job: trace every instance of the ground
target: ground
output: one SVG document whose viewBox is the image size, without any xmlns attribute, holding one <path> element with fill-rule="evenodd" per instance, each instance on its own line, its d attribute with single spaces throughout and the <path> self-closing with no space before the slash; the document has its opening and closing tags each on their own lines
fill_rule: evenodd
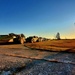
<svg viewBox="0 0 75 75">
<path fill-rule="evenodd" d="M 40 46 L 39 48 L 41 48 L 45 50 L 37 49 L 37 48 L 39 44 L 39 43 L 34 43 L 32 44 L 28 43 L 24 45 L 18 44 L 4 45 L 0 45 L 0 75 L 10 75 L 8 74 L 15 75 L 75 75 L 75 53 L 73 52 L 54 52 L 50 51 L 50 49 L 48 48 L 43 46 L 47 46 L 49 45 L 51 47 L 55 46 L 59 48 L 65 48 L 65 49 L 67 48 L 74 49 L 74 45 L 75 45 L 74 43 L 75 41 L 69 41 L 71 40 L 64 41 L 60 40 L 62 41 L 58 41 L 54 40 L 56 41 L 52 41 L 40 42 Z M 36 45 L 35 48 L 31 48 L 35 45 Z M 62 44 L 62 42 L 65 42 L 65 45 L 64 43 Z M 60 42 L 61 44 L 59 44 Z M 49 49 L 49 51 L 47 50 Z M 53 42 L 53 45 L 52 43 Z"/>
<path fill-rule="evenodd" d="M 38 49 L 42 50 L 55 51 L 64 51 L 71 52 L 75 52 L 75 40 L 70 39 L 68 40 L 51 40 L 42 42 L 32 43 L 28 43 L 24 45 L 26 46 L 33 49 L 37 49 L 40 50 Z"/>
</svg>

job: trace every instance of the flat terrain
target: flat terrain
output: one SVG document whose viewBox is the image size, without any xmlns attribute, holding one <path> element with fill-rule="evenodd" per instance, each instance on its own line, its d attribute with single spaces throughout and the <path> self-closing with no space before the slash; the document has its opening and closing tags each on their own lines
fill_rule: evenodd
<svg viewBox="0 0 75 75">
<path fill-rule="evenodd" d="M 75 40 L 51 40 L 42 42 L 32 43 L 28 43 L 24 45 L 26 46 L 33 49 L 38 49 L 43 50 L 56 51 L 64 51 L 71 52 L 75 52 Z"/>
<path fill-rule="evenodd" d="M 75 75 L 75 53 L 71 52 L 73 53 L 67 52 L 57 52 L 54 50 L 54 52 L 50 51 L 51 48 L 52 50 L 55 49 L 55 47 L 58 51 L 57 47 L 59 48 L 70 49 L 74 49 L 74 39 L 72 42 L 69 40 L 64 41 L 60 40 L 62 41 L 59 40 L 59 42 L 55 40 L 53 41 L 49 41 L 36 43 L 30 44 L 31 43 L 27 43 L 24 45 L 18 44 L 4 45 L 0 45 L 0 75 L 6 75 L 4 74 L 9 75 L 9 74 L 12 75 Z M 65 44 L 62 42 L 66 42 Z M 69 44 L 66 43 L 71 43 Z M 40 45 L 38 44 L 40 43 Z M 39 50 L 38 48 L 39 46 Z M 53 45 L 52 43 L 53 42 Z M 59 44 L 60 43 L 62 44 Z M 53 47 L 54 45 L 54 48 Z"/>
</svg>

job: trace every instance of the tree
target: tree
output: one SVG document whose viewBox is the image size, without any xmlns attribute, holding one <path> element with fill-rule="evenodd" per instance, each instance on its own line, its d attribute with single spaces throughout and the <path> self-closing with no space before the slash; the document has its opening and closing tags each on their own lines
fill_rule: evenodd
<svg viewBox="0 0 75 75">
<path fill-rule="evenodd" d="M 25 35 L 24 34 L 20 34 L 22 35 L 20 36 L 25 38 Z"/>
<path fill-rule="evenodd" d="M 56 35 L 56 39 L 59 40 L 60 40 L 60 35 L 59 31 Z"/>
</svg>

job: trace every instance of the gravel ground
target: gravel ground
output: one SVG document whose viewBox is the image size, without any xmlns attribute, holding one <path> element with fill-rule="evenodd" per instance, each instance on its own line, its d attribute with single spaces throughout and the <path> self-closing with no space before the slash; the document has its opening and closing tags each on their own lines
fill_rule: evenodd
<svg viewBox="0 0 75 75">
<path fill-rule="evenodd" d="M 35 60 L 34 61 L 25 67 L 25 69 L 15 75 L 75 75 L 75 65 L 69 64 L 58 63 L 50 62 L 43 61 L 39 60 L 41 61 Z"/>
<path fill-rule="evenodd" d="M 59 52 L 59 53 L 48 56 L 44 57 L 44 59 L 54 59 L 64 61 L 68 61 L 75 62 L 75 53 L 62 52 Z"/>
<path fill-rule="evenodd" d="M 75 64 L 68 63 L 68 61 L 75 63 L 75 55 L 74 53 L 60 52 L 50 52 L 44 51 L 32 50 L 21 45 L 11 45 L 7 46 L 9 45 L 2 46 L 4 45 L 0 46 L 0 75 L 13 75 L 14 72 L 14 74 L 15 75 L 75 75 Z M 54 62 L 47 61 L 50 60 L 54 60 L 52 59 L 63 61 L 61 62 L 55 62 L 53 61 Z M 14 69 L 18 69 L 16 70 L 14 71 Z"/>
<path fill-rule="evenodd" d="M 26 65 L 30 60 L 28 59 L 20 58 L 9 56 L 0 55 L 0 71 L 3 70 L 7 70 L 13 68 L 21 67 Z"/>
<path fill-rule="evenodd" d="M 66 62 L 70 61 L 75 63 L 75 54 L 73 53 L 68 53 L 62 52 L 64 53 L 60 52 L 59 53 L 47 56 L 42 59 L 47 59 L 47 60 L 51 59 L 60 60 L 64 62 L 64 63 L 62 63 L 58 62 L 57 63 L 55 62 L 51 62 L 43 60 L 35 60 L 31 62 L 33 63 L 28 64 L 22 71 L 16 74 L 17 75 L 75 75 L 75 64 L 73 64 L 65 63 Z"/>
</svg>

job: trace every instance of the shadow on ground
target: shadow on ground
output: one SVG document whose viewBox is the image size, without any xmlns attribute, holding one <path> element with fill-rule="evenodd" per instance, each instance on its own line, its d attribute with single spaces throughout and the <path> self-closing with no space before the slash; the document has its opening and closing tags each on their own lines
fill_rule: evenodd
<svg viewBox="0 0 75 75">
<path fill-rule="evenodd" d="M 10 45 L 21 44 L 16 42 L 15 43 L 11 42 L 6 42 L 8 43 L 0 43 L 0 45 Z"/>
</svg>

